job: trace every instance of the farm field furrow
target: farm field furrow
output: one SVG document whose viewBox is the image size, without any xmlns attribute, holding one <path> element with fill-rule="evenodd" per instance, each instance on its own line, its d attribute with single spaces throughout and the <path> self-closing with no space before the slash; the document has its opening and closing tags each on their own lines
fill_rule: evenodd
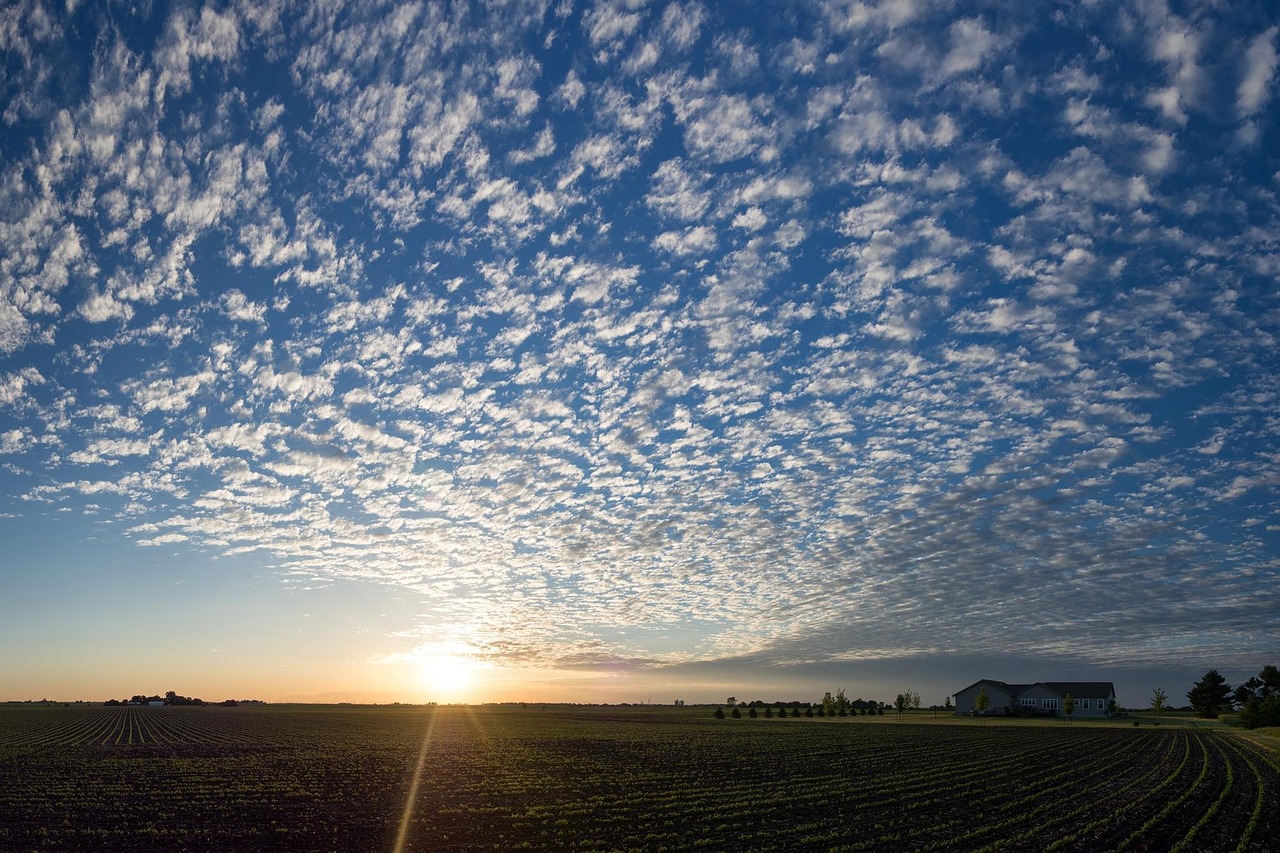
<svg viewBox="0 0 1280 853">
<path fill-rule="evenodd" d="M 714 720 L 703 709 L 454 707 L 81 707 L 0 709 L 0 849 L 151 850 L 392 850 L 403 816 L 408 850 L 833 850 L 1120 849 L 1261 850 L 1280 833 L 1280 764 L 1255 744 L 1218 730 L 1173 727 L 1136 729 L 1112 725 L 1005 725 L 948 720 L 935 725 L 864 719 Z M 414 802 L 405 801 L 418 771 Z"/>
</svg>

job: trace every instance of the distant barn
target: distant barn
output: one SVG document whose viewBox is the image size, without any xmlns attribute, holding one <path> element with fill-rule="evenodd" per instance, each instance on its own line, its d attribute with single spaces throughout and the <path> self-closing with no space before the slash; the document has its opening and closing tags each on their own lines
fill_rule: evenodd
<svg viewBox="0 0 1280 853">
<path fill-rule="evenodd" d="M 1069 693 L 1075 700 L 1074 717 L 1103 718 L 1111 715 L 1116 696 L 1113 682 L 1094 681 L 1070 682 L 1038 682 L 1031 684 L 1012 684 L 990 679 L 982 679 L 955 693 L 956 714 L 970 714 L 976 712 L 976 699 L 980 690 L 985 689 L 989 702 L 986 714 L 995 716 L 1018 715 L 1057 715 L 1063 713 L 1066 697 Z"/>
</svg>

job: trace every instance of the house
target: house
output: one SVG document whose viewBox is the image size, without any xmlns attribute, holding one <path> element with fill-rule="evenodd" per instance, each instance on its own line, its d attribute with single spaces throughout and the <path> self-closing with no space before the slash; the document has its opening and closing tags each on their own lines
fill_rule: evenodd
<svg viewBox="0 0 1280 853">
<path fill-rule="evenodd" d="M 1075 700 L 1074 718 L 1100 718 L 1110 716 L 1116 694 L 1113 682 L 1037 682 L 1033 684 L 1012 684 L 990 679 L 982 679 L 955 693 L 956 714 L 967 714 L 975 712 L 977 694 L 984 689 L 989 701 L 986 716 L 1018 715 L 1058 715 L 1063 713 L 1066 695 L 1070 694 Z"/>
</svg>

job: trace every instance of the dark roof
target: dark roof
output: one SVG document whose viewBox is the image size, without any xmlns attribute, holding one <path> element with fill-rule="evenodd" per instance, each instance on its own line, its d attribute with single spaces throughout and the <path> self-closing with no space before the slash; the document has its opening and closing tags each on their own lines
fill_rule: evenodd
<svg viewBox="0 0 1280 853">
<path fill-rule="evenodd" d="M 1035 686 L 1041 686 L 1063 697 L 1070 692 L 1075 699 L 1090 698 L 1110 698 L 1115 695 L 1114 682 L 1038 682 L 1034 684 L 1014 684 L 992 679 L 984 678 L 956 692 L 957 695 L 980 685 L 992 685 L 1008 693 L 1011 698 Z"/>
<path fill-rule="evenodd" d="M 1028 684 L 1011 684 L 997 680 L 984 678 L 956 692 L 958 694 L 977 686 L 982 685 L 992 685 L 1000 688 L 1011 696 L 1031 686 Z"/>
<path fill-rule="evenodd" d="M 1114 682 L 1039 682 L 1040 685 L 1062 696 L 1068 693 L 1072 694 L 1073 698 L 1109 698 L 1115 695 Z"/>
</svg>

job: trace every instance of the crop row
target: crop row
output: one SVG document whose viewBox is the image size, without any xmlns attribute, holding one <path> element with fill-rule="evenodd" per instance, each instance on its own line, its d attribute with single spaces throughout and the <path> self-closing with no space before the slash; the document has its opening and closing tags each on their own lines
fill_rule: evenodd
<svg viewBox="0 0 1280 853">
<path fill-rule="evenodd" d="M 1253 745 L 1215 731 L 1055 726 L 845 724 L 805 720 L 716 721 L 688 712 L 398 708 L 141 709 L 113 726 L 49 714 L 49 724 L 22 731 L 56 733 L 56 741 L 0 760 L 0 848 L 119 849 L 162 846 L 357 850 L 390 848 L 407 805 L 408 849 L 831 849 L 836 850 L 911 849 L 1260 849 L 1280 832 L 1280 766 Z M 164 750 L 118 750 L 114 743 L 139 720 L 162 720 L 178 728 L 145 729 Z"/>
<path fill-rule="evenodd" d="M 205 745 L 210 746 L 240 745 L 261 742 L 261 736 L 253 732 L 242 715 L 239 719 L 233 710 L 190 707 L 175 708 L 135 706 L 87 707 L 7 710 L 0 717 L 0 750 L 41 749 L 72 746 L 128 747 Z"/>
</svg>

